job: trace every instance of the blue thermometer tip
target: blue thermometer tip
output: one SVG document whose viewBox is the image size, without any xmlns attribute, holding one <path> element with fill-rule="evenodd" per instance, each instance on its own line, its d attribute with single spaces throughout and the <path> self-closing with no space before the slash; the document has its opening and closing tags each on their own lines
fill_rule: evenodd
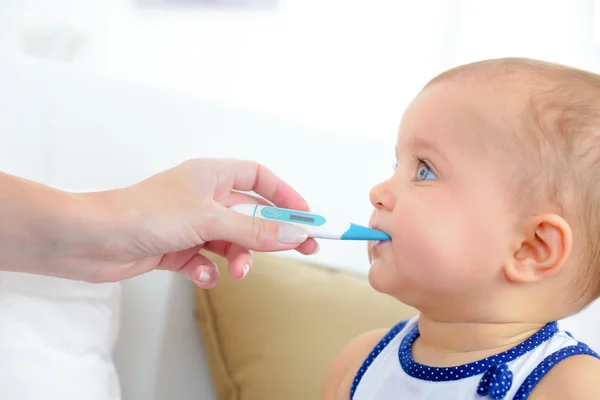
<svg viewBox="0 0 600 400">
<path fill-rule="evenodd" d="M 389 240 L 392 238 L 385 233 L 381 231 L 359 225 L 351 223 L 350 227 L 341 237 L 342 240 L 371 240 L 384 241 Z"/>
</svg>

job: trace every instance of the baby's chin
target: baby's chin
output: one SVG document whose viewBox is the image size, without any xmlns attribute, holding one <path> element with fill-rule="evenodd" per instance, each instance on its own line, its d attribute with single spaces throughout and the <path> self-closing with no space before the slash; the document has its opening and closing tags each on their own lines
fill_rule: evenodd
<svg viewBox="0 0 600 400">
<path fill-rule="evenodd" d="M 368 279 L 371 286 L 377 291 L 386 294 L 393 295 L 398 290 L 402 283 L 392 266 L 386 264 L 384 260 L 378 259 L 373 261 L 371 253 L 369 256 L 369 260 L 371 264 L 368 275 Z"/>
<path fill-rule="evenodd" d="M 430 301 L 431 288 L 427 280 L 421 281 L 418 275 L 416 276 L 407 273 L 395 263 L 391 263 L 385 259 L 376 259 L 371 265 L 368 274 L 368 280 L 371 287 L 376 291 L 393 297 L 405 304 L 416 308 Z M 410 266 L 404 266 L 406 269 Z"/>
</svg>

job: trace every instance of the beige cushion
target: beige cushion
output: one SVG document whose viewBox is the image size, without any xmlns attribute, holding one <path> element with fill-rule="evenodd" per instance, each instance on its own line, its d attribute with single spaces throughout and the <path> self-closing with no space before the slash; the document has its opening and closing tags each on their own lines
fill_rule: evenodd
<svg viewBox="0 0 600 400">
<path fill-rule="evenodd" d="M 253 271 L 242 281 L 234 281 L 229 277 L 224 259 L 212 257 L 219 265 L 221 281 L 216 288 L 209 290 L 196 289 L 197 311 L 208 363 L 218 400 L 303 400 L 320 398 L 321 385 L 334 358 L 349 341 L 362 332 L 379 328 L 389 328 L 397 322 L 415 315 L 416 311 L 392 298 L 375 292 L 369 285 L 365 277 L 329 269 L 275 255 L 256 253 Z"/>
</svg>

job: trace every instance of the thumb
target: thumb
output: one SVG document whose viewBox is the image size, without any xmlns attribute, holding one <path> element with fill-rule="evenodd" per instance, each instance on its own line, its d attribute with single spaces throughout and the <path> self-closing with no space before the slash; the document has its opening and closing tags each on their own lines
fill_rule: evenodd
<svg viewBox="0 0 600 400">
<path fill-rule="evenodd" d="M 208 241 L 221 240 L 228 242 L 237 244 L 246 248 L 257 251 L 272 251 L 292 249 L 307 240 L 308 234 L 306 229 L 295 225 L 266 220 L 241 214 L 224 207 L 216 203 L 216 218 L 209 226 L 202 230 L 207 233 Z"/>
</svg>

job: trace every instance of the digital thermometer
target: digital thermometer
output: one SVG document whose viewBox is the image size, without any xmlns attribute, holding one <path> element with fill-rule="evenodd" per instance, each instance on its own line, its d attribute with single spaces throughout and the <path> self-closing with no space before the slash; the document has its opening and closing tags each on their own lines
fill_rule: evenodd
<svg viewBox="0 0 600 400">
<path fill-rule="evenodd" d="M 384 232 L 348 222 L 331 220 L 317 214 L 282 208 L 253 204 L 239 204 L 230 208 L 234 211 L 250 216 L 269 220 L 280 221 L 305 227 L 308 232 L 308 236 L 314 238 L 318 238 L 344 240 L 362 240 L 385 241 L 391 237 Z"/>
</svg>

